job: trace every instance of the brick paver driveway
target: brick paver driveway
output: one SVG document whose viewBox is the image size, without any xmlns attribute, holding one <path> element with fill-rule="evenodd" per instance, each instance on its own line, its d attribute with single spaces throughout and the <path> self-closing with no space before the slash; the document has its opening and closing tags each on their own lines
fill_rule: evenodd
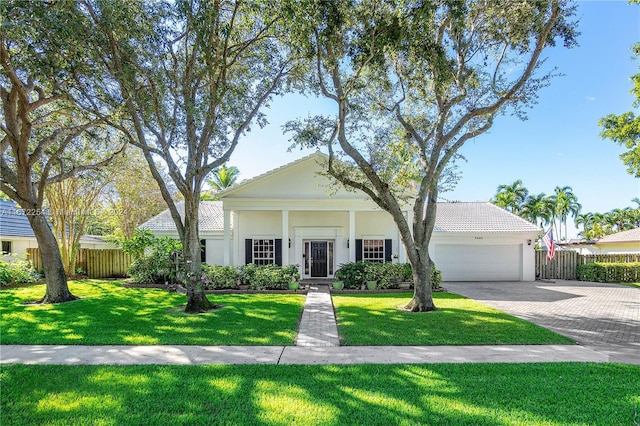
<svg viewBox="0 0 640 426">
<path fill-rule="evenodd" d="M 640 360 L 640 289 L 612 284 L 559 280 L 555 281 L 517 282 L 447 282 L 442 285 L 449 291 L 466 296 L 574 339 L 580 344 L 597 348 L 623 348 L 627 354 Z"/>
</svg>

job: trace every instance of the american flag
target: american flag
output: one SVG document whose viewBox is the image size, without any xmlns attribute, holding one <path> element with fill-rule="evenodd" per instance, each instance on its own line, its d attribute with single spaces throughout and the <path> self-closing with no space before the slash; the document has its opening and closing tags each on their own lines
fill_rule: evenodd
<svg viewBox="0 0 640 426">
<path fill-rule="evenodd" d="M 552 228 L 549 228 L 549 229 L 542 239 L 544 244 L 547 248 L 547 260 L 552 260 L 555 256 L 555 249 L 553 237 L 553 233 Z"/>
</svg>

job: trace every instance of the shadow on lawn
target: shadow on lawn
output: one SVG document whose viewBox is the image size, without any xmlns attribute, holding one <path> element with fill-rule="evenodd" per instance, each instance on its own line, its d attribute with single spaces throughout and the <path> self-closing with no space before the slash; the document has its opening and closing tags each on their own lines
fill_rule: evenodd
<svg viewBox="0 0 640 426">
<path fill-rule="evenodd" d="M 209 296 L 213 302 L 225 305 L 223 309 L 212 311 L 199 315 L 187 315 L 181 312 L 175 313 L 174 308 L 187 302 L 184 295 L 153 289 L 123 288 L 118 284 L 88 280 L 74 283 L 69 287 L 82 299 L 64 304 L 24 306 L 20 304 L 40 289 L 18 289 L 2 291 L 0 298 L 2 337 L 2 344 L 186 344 L 217 345 L 294 344 L 303 302 L 301 296 L 281 295 L 223 295 Z"/>
<path fill-rule="evenodd" d="M 221 424 L 318 424 L 333 425 L 356 424 L 457 424 L 630 424 L 638 407 L 637 392 L 640 367 L 606 364 L 441 364 L 435 365 L 276 366 L 272 365 L 224 366 L 160 366 L 128 367 L 12 366 L 2 373 L 7 391 L 2 394 L 3 424 L 41 423 L 80 424 Z"/>
<path fill-rule="evenodd" d="M 334 297 L 339 332 L 342 345 L 478 345 L 501 344 L 571 344 L 572 340 L 526 321 L 453 293 L 438 293 L 433 295 L 437 311 L 422 313 L 411 313 L 398 308 L 408 301 L 406 294 L 343 295 Z"/>
</svg>

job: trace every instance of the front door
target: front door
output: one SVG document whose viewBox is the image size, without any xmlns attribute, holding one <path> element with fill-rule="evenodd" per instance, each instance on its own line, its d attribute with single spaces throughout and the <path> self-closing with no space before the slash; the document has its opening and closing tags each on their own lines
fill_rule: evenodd
<svg viewBox="0 0 640 426">
<path fill-rule="evenodd" d="M 311 241 L 311 277 L 327 277 L 327 241 Z"/>
</svg>

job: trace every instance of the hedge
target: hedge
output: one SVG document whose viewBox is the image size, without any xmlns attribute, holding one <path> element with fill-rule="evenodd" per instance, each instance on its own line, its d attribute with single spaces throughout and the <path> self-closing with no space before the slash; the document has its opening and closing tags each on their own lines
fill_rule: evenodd
<svg viewBox="0 0 640 426">
<path fill-rule="evenodd" d="M 364 281 L 377 281 L 377 288 L 384 289 L 389 289 L 398 288 L 401 282 L 409 282 L 413 285 L 412 269 L 409 263 L 385 263 L 363 262 L 360 261 L 341 264 L 335 275 L 336 280 L 343 281 L 345 289 L 360 289 Z M 442 276 L 440 271 L 435 266 L 432 270 L 431 284 L 433 289 L 438 289 L 442 281 Z"/>
<path fill-rule="evenodd" d="M 577 278 L 582 281 L 603 282 L 613 283 L 626 282 L 640 282 L 640 262 L 624 263 L 613 263 L 593 262 L 577 266 Z"/>
<path fill-rule="evenodd" d="M 239 282 L 250 286 L 251 289 L 258 290 L 287 290 L 292 280 L 299 281 L 300 277 L 296 266 L 292 265 L 282 267 L 273 265 L 259 266 L 252 264 L 248 264 L 240 267 L 211 265 L 203 265 L 203 274 L 201 280 L 206 290 L 227 289 L 237 288 Z"/>
</svg>

